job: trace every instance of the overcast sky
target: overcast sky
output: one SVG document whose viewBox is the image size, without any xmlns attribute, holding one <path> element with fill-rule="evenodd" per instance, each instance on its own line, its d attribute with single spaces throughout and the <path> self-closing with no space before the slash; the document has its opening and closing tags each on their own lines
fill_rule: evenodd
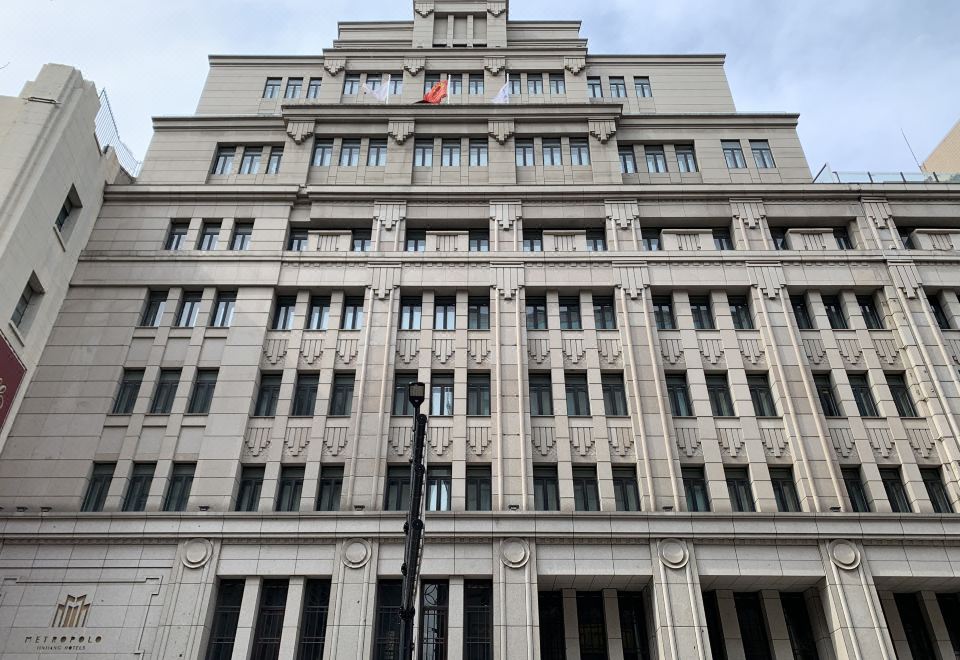
<svg viewBox="0 0 960 660">
<path fill-rule="evenodd" d="M 511 0 L 511 19 L 581 19 L 593 53 L 727 53 L 727 75 L 739 110 L 800 112 L 800 135 L 814 173 L 827 161 L 836 170 L 917 170 L 901 134 L 904 130 L 921 162 L 960 117 L 960 2 L 956 0 L 530 0 Z M 413 2 L 405 0 L 0 0 L 0 68 L 0 94 L 15 95 L 46 61 L 74 65 L 108 92 L 124 139 L 141 159 L 151 138 L 151 116 L 192 114 L 207 73 L 207 53 L 274 54 L 319 54 L 336 37 L 336 20 L 411 19 Z"/>
</svg>

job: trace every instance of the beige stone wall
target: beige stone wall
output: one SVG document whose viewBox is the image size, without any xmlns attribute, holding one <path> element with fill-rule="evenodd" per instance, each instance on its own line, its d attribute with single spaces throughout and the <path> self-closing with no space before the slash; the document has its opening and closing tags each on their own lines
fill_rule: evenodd
<svg viewBox="0 0 960 660">
<path fill-rule="evenodd" d="M 954 173 L 960 171 L 960 123 L 959 121 L 928 157 L 924 164 L 925 171 L 943 173 Z"/>
</svg>

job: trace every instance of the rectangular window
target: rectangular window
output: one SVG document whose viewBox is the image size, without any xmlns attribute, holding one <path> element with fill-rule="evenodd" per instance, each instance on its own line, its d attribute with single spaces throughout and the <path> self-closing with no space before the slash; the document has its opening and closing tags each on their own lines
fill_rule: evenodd
<svg viewBox="0 0 960 660">
<path fill-rule="evenodd" d="M 433 159 L 434 141 L 431 139 L 416 139 L 414 149 L 414 168 L 428 168 L 432 167 Z"/>
<path fill-rule="evenodd" d="M 466 492 L 466 511 L 490 511 L 492 507 L 492 492 L 491 487 L 492 479 L 490 466 L 484 465 L 469 465 L 466 469 L 466 478 L 465 482 Z"/>
<path fill-rule="evenodd" d="M 419 613 L 420 617 L 420 627 L 419 656 L 420 660 L 439 660 L 447 657 L 448 651 L 448 635 L 447 630 L 449 614 L 448 582 L 428 581 L 422 583 Z"/>
<path fill-rule="evenodd" d="M 586 229 L 586 236 L 587 252 L 602 252 L 607 250 L 607 246 L 605 230 L 601 228 L 602 229 Z"/>
<path fill-rule="evenodd" d="M 387 474 L 385 484 L 385 493 L 384 510 L 389 511 L 403 511 L 407 510 L 409 506 L 410 490 L 410 468 L 405 465 L 390 465 L 387 470 Z"/>
<path fill-rule="evenodd" d="M 864 485 L 861 477 L 859 468 L 846 468 L 842 470 L 842 476 L 851 505 L 853 511 L 861 513 L 869 513 L 871 510 Z"/>
<path fill-rule="evenodd" d="M 726 374 L 708 374 L 706 377 L 706 385 L 712 413 L 713 417 L 731 417 L 735 415 Z"/>
<path fill-rule="evenodd" d="M 485 139 L 470 139 L 469 144 L 469 167 L 488 167 L 488 141 Z"/>
<path fill-rule="evenodd" d="M 591 98 L 602 98 L 603 96 L 602 82 L 600 77 L 587 77 L 588 95 Z"/>
<path fill-rule="evenodd" d="M 640 503 L 637 479 L 635 468 L 631 467 L 612 467 L 613 488 L 616 506 L 616 511 L 631 512 L 640 511 Z"/>
<path fill-rule="evenodd" d="M 879 413 L 866 374 L 848 374 L 849 381 L 860 416 L 865 417 L 879 417 Z"/>
<path fill-rule="evenodd" d="M 545 298 L 536 298 L 532 297 L 527 299 L 525 307 L 526 321 L 526 328 L 529 330 L 546 330 L 548 327 L 547 321 L 546 302 Z"/>
<path fill-rule="evenodd" d="M 792 652 L 794 658 L 818 660 L 819 656 L 816 642 L 807 607 L 804 593 L 780 593 L 780 599 Z"/>
<path fill-rule="evenodd" d="M 549 90 L 551 95 L 561 95 L 565 94 L 565 76 L 562 74 L 549 74 Z"/>
<path fill-rule="evenodd" d="M 676 324 L 673 309 L 672 299 L 667 296 L 655 296 L 652 300 L 653 307 L 657 328 L 660 330 L 676 330 Z"/>
<path fill-rule="evenodd" d="M 619 147 L 618 151 L 620 166 L 620 170 L 622 174 L 633 174 L 637 173 L 637 166 L 635 152 L 632 145 L 624 145 Z"/>
<path fill-rule="evenodd" d="M 236 147 L 218 147 L 215 157 L 212 174 L 217 175 L 230 175 L 233 171 L 233 165 L 236 153 Z"/>
<path fill-rule="evenodd" d="M 332 417 L 349 417 L 351 414 L 354 391 L 355 375 L 352 373 L 341 373 L 335 374 L 332 386 L 328 415 Z"/>
<path fill-rule="evenodd" d="M 435 330 L 456 330 L 456 303 L 455 299 L 449 298 L 436 298 L 434 305 L 434 322 L 433 326 Z"/>
<path fill-rule="evenodd" d="M 770 649 L 769 639 L 759 592 L 742 592 L 734 594 L 734 602 L 741 638 L 743 642 L 744 656 L 753 660 L 773 660 Z"/>
<path fill-rule="evenodd" d="M 185 248 L 186 238 L 190 223 L 177 221 L 171 223 L 169 232 L 165 244 L 165 249 L 172 251 L 180 250 Z"/>
<path fill-rule="evenodd" d="M 572 475 L 575 509 L 577 511 L 599 511 L 600 507 L 596 471 L 595 467 L 574 467 L 572 471 Z"/>
<path fill-rule="evenodd" d="M 385 167 L 387 164 L 387 140 L 383 139 L 371 139 L 369 142 L 367 161 L 367 167 Z"/>
<path fill-rule="evenodd" d="M 281 374 L 261 374 L 259 388 L 254 413 L 254 417 L 275 417 L 281 382 Z"/>
<path fill-rule="evenodd" d="M 312 167 L 329 167 L 332 161 L 333 145 L 332 140 L 326 139 L 324 140 L 318 139 L 315 143 L 312 162 Z"/>
<path fill-rule="evenodd" d="M 197 292 L 189 291 L 183 293 L 179 313 L 177 317 L 177 327 L 195 327 L 203 292 L 195 291 Z"/>
<path fill-rule="evenodd" d="M 691 143 L 686 145 L 676 145 L 675 149 L 678 165 L 678 171 L 682 173 L 694 173 L 698 172 L 698 167 L 694 147 Z"/>
<path fill-rule="evenodd" d="M 112 414 L 118 414 L 125 415 L 132 414 L 144 375 L 144 370 L 140 369 L 125 369 L 119 387 L 112 411 Z"/>
<path fill-rule="evenodd" d="M 463 74 L 452 74 L 447 77 L 449 82 L 448 87 L 448 93 L 452 96 L 458 96 L 462 94 L 463 82 Z"/>
<path fill-rule="evenodd" d="M 613 297 L 608 297 L 594 296 L 593 301 L 595 328 L 599 330 L 613 330 L 617 328 L 615 306 Z"/>
<path fill-rule="evenodd" d="M 790 299 L 793 312 L 799 330 L 810 330 L 814 329 L 811 316 L 804 295 L 791 295 Z"/>
<path fill-rule="evenodd" d="M 869 329 L 884 329 L 884 322 L 878 310 L 873 296 L 858 296 L 857 299 L 860 310 L 866 326 Z"/>
<path fill-rule="evenodd" d="M 361 140 L 357 139 L 342 139 L 339 161 L 339 167 L 357 167 L 359 164 L 361 145 Z"/>
<path fill-rule="evenodd" d="M 534 140 L 530 139 L 515 139 L 515 145 L 516 167 L 531 167 L 535 166 Z"/>
<path fill-rule="evenodd" d="M 557 469 L 555 465 L 535 465 L 533 469 L 533 475 L 535 506 L 535 510 L 542 511 L 559 511 L 559 501 Z"/>
<path fill-rule="evenodd" d="M 622 647 L 624 660 L 649 660 L 649 647 L 650 643 L 647 632 L 643 591 L 631 592 L 618 591 L 617 595 Z"/>
<path fill-rule="evenodd" d="M 615 374 L 609 373 L 601 375 L 601 383 L 604 401 L 604 409 L 606 417 L 624 417 L 629 415 L 626 396 L 624 381 L 622 374 Z"/>
<path fill-rule="evenodd" d="M 104 506 L 116 467 L 116 463 L 94 463 L 90 479 L 81 507 L 81 512 L 101 512 Z"/>
<path fill-rule="evenodd" d="M 527 73 L 527 90 L 529 95 L 539 95 L 543 94 L 543 73 Z"/>
<path fill-rule="evenodd" d="M 952 506 L 943 481 L 940 469 L 936 468 L 920 469 L 920 471 L 923 482 L 935 513 L 940 514 L 946 514 L 955 513 Z"/>
<path fill-rule="evenodd" d="M 855 247 L 847 229 L 845 228 L 834 228 L 832 232 L 839 250 L 853 250 Z"/>
<path fill-rule="evenodd" d="M 467 416 L 485 416 L 489 417 L 491 413 L 491 382 L 489 374 L 468 373 L 467 378 Z"/>
<path fill-rule="evenodd" d="M 162 320 L 165 304 L 169 294 L 169 291 L 149 291 L 148 296 L 140 322 L 140 327 L 159 327 Z"/>
<path fill-rule="evenodd" d="M 440 74 L 424 74 L 424 85 L 423 92 L 426 93 L 430 91 L 434 86 L 440 82 L 441 76 Z"/>
<path fill-rule="evenodd" d="M 767 140 L 751 140 L 750 144 L 754 159 L 758 169 L 772 169 L 776 167 L 770 146 Z"/>
<path fill-rule="evenodd" d="M 576 596 L 580 654 L 580 660 L 606 660 L 608 656 L 604 601 L 602 592 L 586 592 L 578 591 Z"/>
<path fill-rule="evenodd" d="M 270 150 L 270 155 L 268 161 L 266 174 L 270 175 L 274 175 L 278 174 L 281 165 L 283 153 L 283 147 L 277 146 L 273 146 Z"/>
<path fill-rule="evenodd" d="M 545 138 L 542 140 L 543 160 L 543 165 L 549 167 L 558 167 L 563 165 L 562 158 L 562 147 L 560 139 L 549 139 Z"/>
<path fill-rule="evenodd" d="M 828 372 L 823 374 L 814 374 L 814 384 L 824 417 L 840 417 L 842 414 L 835 396 L 834 390 L 831 377 Z"/>
<path fill-rule="evenodd" d="M 735 329 L 742 330 L 754 329 L 754 325 L 747 296 L 728 296 L 728 303 L 733 323 Z"/>
<path fill-rule="evenodd" d="M 282 78 L 267 78 L 264 88 L 263 95 L 263 99 L 272 99 L 278 97 Z"/>
<path fill-rule="evenodd" d="M 75 188 L 71 187 L 71 189 L 64 201 L 58 214 L 55 220 L 55 226 L 59 231 L 63 232 L 65 226 L 72 213 L 80 206 L 73 200 L 77 199 Z"/>
<path fill-rule="evenodd" d="M 770 468 L 770 477 L 779 512 L 799 512 L 802 510 L 800 504 L 795 482 L 791 468 Z"/>
<path fill-rule="evenodd" d="M 125 512 L 131 512 L 144 511 L 157 464 L 151 463 L 134 463 L 123 501 L 121 510 Z"/>
<path fill-rule="evenodd" d="M 727 468 L 725 471 L 725 477 L 732 508 L 736 512 L 755 512 L 755 507 L 752 490 L 748 473 L 747 468 Z"/>
<path fill-rule="evenodd" d="M 660 229 L 641 229 L 641 239 L 643 250 L 648 251 L 658 251 L 662 250 L 661 231 Z"/>
<path fill-rule="evenodd" d="M 481 229 L 479 230 L 469 230 L 468 239 L 468 248 L 470 252 L 489 252 L 489 231 L 485 229 Z"/>
<path fill-rule="evenodd" d="M 524 252 L 543 252 L 543 237 L 542 230 L 530 229 L 523 229 L 522 250 Z"/>
<path fill-rule="evenodd" d="M 241 472 L 235 511 L 250 512 L 257 511 L 264 478 L 264 466 L 243 466 Z"/>
<path fill-rule="evenodd" d="M 672 416 L 677 417 L 693 417 L 693 412 L 686 377 L 684 374 L 671 374 L 666 376 L 667 393 L 670 404 Z"/>
<path fill-rule="evenodd" d="M 223 328 L 230 327 L 235 313 L 237 295 L 235 291 L 218 291 L 214 305 L 214 310 L 210 322 L 211 327 Z"/>
<path fill-rule="evenodd" d="M 405 234 L 405 251 L 410 252 L 426 252 L 426 231 L 420 230 L 408 229 Z"/>
<path fill-rule="evenodd" d="M 588 140 L 584 138 L 570 138 L 571 161 L 574 166 L 589 166 L 591 163 L 589 144 Z"/>
<path fill-rule="evenodd" d="M 649 77 L 634 77 L 634 82 L 636 94 L 638 98 L 648 98 L 652 97 L 652 90 Z"/>
<path fill-rule="evenodd" d="M 359 330 L 362 328 L 364 319 L 364 299 L 361 297 L 345 297 L 341 325 L 341 329 L 350 330 Z"/>
<path fill-rule="evenodd" d="M 882 483 L 890 504 L 893 513 L 912 513 L 912 508 L 907 497 L 906 492 L 901 477 L 899 468 L 887 468 L 879 470 Z"/>
<path fill-rule="evenodd" d="M 310 305 L 308 315 L 307 330 L 327 330 L 329 325 L 330 305 L 330 298 L 315 296 L 310 299 Z"/>
<path fill-rule="evenodd" d="M 163 504 L 162 510 L 168 512 L 181 512 L 186 511 L 187 505 L 195 474 L 196 464 L 192 463 L 174 463 Z"/>
<path fill-rule="evenodd" d="M 218 378 L 218 369 L 199 369 L 197 372 L 187 409 L 187 414 L 208 414 L 211 406 L 216 385 Z"/>
<path fill-rule="evenodd" d="M 319 98 L 320 92 L 322 85 L 322 79 L 318 78 L 310 78 L 308 85 L 306 99 L 315 99 Z"/>
<path fill-rule="evenodd" d="M 297 378 L 294 391 L 294 396 L 291 411 L 291 416 L 296 417 L 312 417 L 314 413 L 319 383 L 319 374 L 313 373 L 300 373 Z"/>
<path fill-rule="evenodd" d="M 774 401 L 767 374 L 756 374 L 754 375 L 747 375 L 747 383 L 754 409 L 755 416 L 760 417 L 778 417 Z"/>
<path fill-rule="evenodd" d="M 401 625 L 400 612 L 402 597 L 402 580 L 380 580 L 377 585 L 376 612 L 373 660 L 396 660 L 402 657 L 400 650 L 400 639 Z"/>
<path fill-rule="evenodd" d="M 565 373 L 565 391 L 567 407 L 567 415 L 571 417 L 587 417 L 591 416 L 588 386 L 586 374 L 578 373 Z"/>
<path fill-rule="evenodd" d="M 343 466 L 331 465 L 323 465 L 319 476 L 318 493 L 316 508 L 317 511 L 336 511 L 340 510 L 341 495 L 343 478 Z"/>
<path fill-rule="evenodd" d="M 515 96 L 519 97 L 521 94 L 521 78 L 520 74 L 508 74 L 509 93 L 511 96 Z"/>
<path fill-rule="evenodd" d="M 450 511 L 452 474 L 450 465 L 429 465 L 425 477 L 426 495 L 425 507 L 427 511 Z"/>
<path fill-rule="evenodd" d="M 893 593 L 894 602 L 903 628 L 903 635 L 907 642 L 911 658 L 926 658 L 947 657 L 947 654 L 941 654 L 934 650 L 935 644 L 928 620 L 924 612 L 925 608 L 921 595 L 917 593 Z M 948 625 L 948 630 L 953 627 Z"/>
<path fill-rule="evenodd" d="M 627 96 L 626 85 L 624 77 L 617 77 L 611 76 L 609 79 L 610 90 L 612 98 L 626 98 Z"/>
<path fill-rule="evenodd" d="M 822 296 L 822 299 L 828 319 L 830 325 L 832 329 L 848 329 L 848 324 L 839 297 L 835 296 Z"/>
<path fill-rule="evenodd" d="M 431 377 L 431 391 L 430 414 L 436 416 L 452 416 L 454 413 L 454 379 L 452 374 L 433 374 Z"/>
<path fill-rule="evenodd" d="M 564 635 L 558 632 L 565 630 L 565 619 L 562 593 L 558 591 L 549 592 L 541 591 L 537 595 L 539 620 L 540 660 L 566 660 L 567 656 L 565 646 Z"/>
<path fill-rule="evenodd" d="M 178 387 L 181 374 L 181 369 L 161 369 L 154 392 L 150 408 L 150 414 L 170 414 Z"/>
<path fill-rule="evenodd" d="M 232 657 L 238 625 L 244 587 L 244 579 L 220 579 L 216 602 L 214 609 L 207 651 L 206 660 L 228 660 Z"/>
<path fill-rule="evenodd" d="M 380 89 L 383 83 L 383 74 L 379 73 L 367 73 L 365 83 L 368 89 L 372 91 Z"/>
<path fill-rule="evenodd" d="M 939 300 L 934 296 L 937 294 L 927 294 L 927 301 L 930 307 L 938 327 L 942 330 L 950 330 L 951 328 L 950 322 Z"/>
<path fill-rule="evenodd" d="M 666 159 L 664 149 L 662 145 L 645 145 L 644 148 L 647 169 L 649 173 L 667 173 L 667 168 Z"/>
<path fill-rule="evenodd" d="M 461 155 L 461 143 L 459 139 L 445 139 L 441 141 L 441 167 L 460 167 Z"/>
<path fill-rule="evenodd" d="M 732 170 L 735 169 L 746 169 L 746 163 L 740 141 L 736 140 L 725 141 L 721 142 L 722 149 L 727 168 Z"/>
<path fill-rule="evenodd" d="M 716 228 L 712 230 L 712 236 L 714 244 L 716 250 L 734 250 L 735 248 L 729 228 Z"/>
<path fill-rule="evenodd" d="M 288 237 L 287 250 L 292 251 L 306 251 L 308 244 L 308 234 L 307 230 L 299 229 L 291 229 Z"/>
<path fill-rule="evenodd" d="M 275 303 L 271 329 L 284 331 L 293 329 L 296 303 L 296 296 L 278 296 Z"/>
<path fill-rule="evenodd" d="M 403 297 L 400 302 L 400 308 L 399 329 L 404 330 L 417 330 L 421 329 L 422 313 L 422 302 L 421 298 Z"/>
<path fill-rule="evenodd" d="M 706 481 L 704 475 L 704 471 L 702 467 L 683 467 L 681 471 L 686 503 L 687 512 L 706 512 L 710 511 L 710 505 Z"/>
<path fill-rule="evenodd" d="M 529 376 L 529 388 L 531 411 L 531 416 L 553 416 L 553 404 L 552 383 L 550 373 L 531 373 Z"/>
<path fill-rule="evenodd" d="M 708 296 L 691 296 L 689 300 L 693 320 L 694 328 L 698 330 L 711 330 L 715 329 L 715 325 L 710 300 Z"/>
<path fill-rule="evenodd" d="M 361 77 L 359 73 L 353 74 L 345 74 L 344 78 L 343 95 L 347 96 L 356 95 L 359 93 L 360 87 L 360 79 Z"/>
<path fill-rule="evenodd" d="M 464 580 L 463 645 L 463 660 L 493 660 L 493 589 L 491 580 Z"/>
<path fill-rule="evenodd" d="M 327 625 L 330 595 L 330 581 L 325 579 L 307 579 L 304 586 L 303 603 L 297 652 L 297 660 L 322 660 L 324 654 L 325 634 Z"/>
<path fill-rule="evenodd" d="M 253 227 L 253 222 L 239 222 L 234 225 L 234 228 L 230 243 L 230 250 L 235 251 L 242 251 L 249 250 L 252 237 Z"/>
<path fill-rule="evenodd" d="M 470 74 L 468 82 L 468 95 L 481 96 L 484 94 L 484 78 L 483 74 Z"/>
<path fill-rule="evenodd" d="M 251 657 L 257 660 L 278 660 L 280 651 L 281 638 L 288 590 L 288 579 L 266 579 L 261 583 L 259 604 L 253 636 Z"/>
<path fill-rule="evenodd" d="M 300 501 L 301 497 L 305 470 L 304 466 L 282 466 L 277 487 L 277 493 L 275 503 L 275 511 L 282 512 L 290 512 L 299 510 Z"/>
<path fill-rule="evenodd" d="M 560 297 L 559 302 L 560 330 L 582 330 L 582 323 L 580 309 L 580 301 L 578 297 Z"/>
<path fill-rule="evenodd" d="M 771 238 L 774 245 L 774 249 L 779 251 L 787 249 L 786 238 L 786 228 L 780 227 L 770 227 Z"/>
<path fill-rule="evenodd" d="M 886 380 L 897 410 L 900 417 L 917 417 L 919 416 L 907 383 L 903 374 L 886 374 Z"/>
<path fill-rule="evenodd" d="M 263 151 L 262 147 L 256 147 L 246 146 L 243 150 L 243 154 L 240 167 L 240 175 L 254 175 L 258 174 L 262 159 Z"/>
</svg>

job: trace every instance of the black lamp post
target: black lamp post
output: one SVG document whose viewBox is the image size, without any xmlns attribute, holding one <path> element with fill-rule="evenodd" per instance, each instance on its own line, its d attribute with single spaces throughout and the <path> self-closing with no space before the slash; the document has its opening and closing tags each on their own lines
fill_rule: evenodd
<svg viewBox="0 0 960 660">
<path fill-rule="evenodd" d="M 401 624 L 400 647 L 400 658 L 404 660 L 412 660 L 415 648 L 414 632 L 414 619 L 416 612 L 415 601 L 419 571 L 420 551 L 424 526 L 420 514 L 425 468 L 423 462 L 427 416 L 419 413 L 426 396 L 426 385 L 421 382 L 415 382 L 408 385 L 408 398 L 414 409 L 414 435 L 410 465 L 410 486 L 409 509 L 404 527 L 405 541 L 404 562 L 401 568 L 403 579 L 403 588 L 400 612 Z"/>
</svg>

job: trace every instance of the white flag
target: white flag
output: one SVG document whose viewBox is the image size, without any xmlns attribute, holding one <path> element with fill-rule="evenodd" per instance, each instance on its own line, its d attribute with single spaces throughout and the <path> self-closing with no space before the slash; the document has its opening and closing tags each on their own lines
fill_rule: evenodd
<svg viewBox="0 0 960 660">
<path fill-rule="evenodd" d="M 493 104 L 509 104 L 509 81 L 504 84 L 492 101 Z"/>
<path fill-rule="evenodd" d="M 388 90 L 388 86 L 382 84 L 375 88 L 371 88 L 368 84 L 364 83 L 361 87 L 362 94 L 371 96 L 378 101 L 382 103 L 387 102 Z"/>
</svg>

